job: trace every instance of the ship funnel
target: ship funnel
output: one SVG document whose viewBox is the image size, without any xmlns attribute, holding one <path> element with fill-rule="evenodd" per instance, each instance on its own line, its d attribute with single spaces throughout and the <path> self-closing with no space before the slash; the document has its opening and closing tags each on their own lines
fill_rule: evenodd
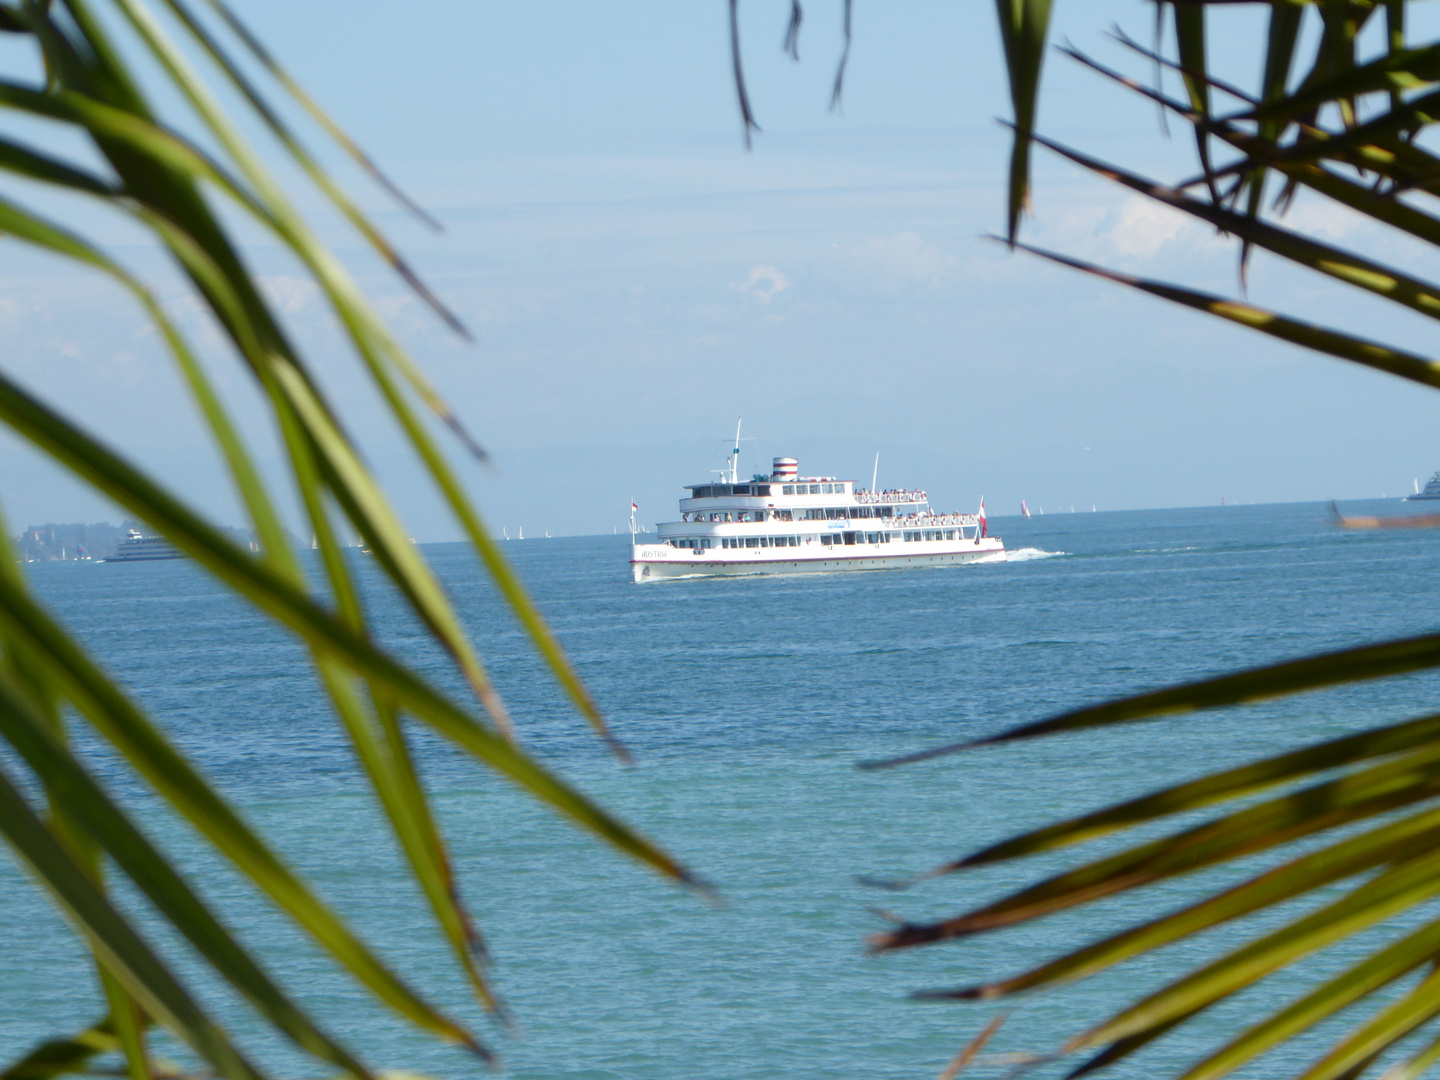
<svg viewBox="0 0 1440 1080">
<path fill-rule="evenodd" d="M 798 474 L 798 460 L 790 457 L 775 457 L 773 461 L 772 470 L 772 480 L 779 481 L 794 480 Z"/>
</svg>

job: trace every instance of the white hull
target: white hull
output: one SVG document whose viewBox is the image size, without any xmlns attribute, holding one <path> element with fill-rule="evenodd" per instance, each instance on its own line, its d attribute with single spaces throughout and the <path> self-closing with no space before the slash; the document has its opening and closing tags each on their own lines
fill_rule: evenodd
<svg viewBox="0 0 1440 1080">
<path fill-rule="evenodd" d="M 716 576 L 784 575 L 949 566 L 969 563 L 1002 562 L 1007 558 L 1003 543 L 997 536 L 973 541 L 924 541 L 913 543 L 874 545 L 861 544 L 824 546 L 814 554 L 771 556 L 771 549 L 705 550 L 694 552 L 665 545 L 637 544 L 632 546 L 632 573 L 634 582 Z M 894 551 L 896 547 L 915 550 Z"/>
</svg>

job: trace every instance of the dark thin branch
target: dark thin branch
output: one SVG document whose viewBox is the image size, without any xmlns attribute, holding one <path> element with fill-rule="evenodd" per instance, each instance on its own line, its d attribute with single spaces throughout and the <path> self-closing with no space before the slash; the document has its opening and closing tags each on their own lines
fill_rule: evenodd
<svg viewBox="0 0 1440 1080">
<path fill-rule="evenodd" d="M 1164 27 L 1164 4 L 1159 0 L 1154 0 L 1155 4 L 1154 37 L 1154 47 L 1153 51 L 1155 55 L 1154 66 L 1155 87 L 1156 93 L 1163 93 L 1163 66 L 1160 59 L 1160 52 L 1162 47 Z M 1166 110 L 1163 106 L 1158 109 L 1159 120 L 1162 135 L 1167 138 L 1170 134 Z"/>
<path fill-rule="evenodd" d="M 782 47 L 782 51 L 789 55 L 794 61 L 799 62 L 798 47 L 798 37 L 803 19 L 803 14 L 800 0 L 792 0 L 790 17 L 784 41 Z"/>
<path fill-rule="evenodd" d="M 852 38 L 852 18 L 853 0 L 845 0 L 844 7 L 843 27 L 844 45 L 837 71 L 829 107 L 831 111 L 836 110 L 840 105 Z"/>
<path fill-rule="evenodd" d="M 758 132 L 761 130 L 754 118 L 745 85 L 741 58 L 738 25 L 738 0 L 730 0 L 729 11 L 733 73 L 742 121 L 745 147 L 748 151 L 752 147 L 751 130 Z"/>
<path fill-rule="evenodd" d="M 1162 67 L 1179 72 L 1184 72 L 1179 64 L 1164 57 L 1157 49 L 1153 50 L 1145 47 L 1125 33 L 1123 29 L 1117 25 L 1112 27 L 1109 37 L 1145 58 L 1152 60 L 1158 72 Z M 1200 73 L 1187 73 L 1198 78 L 1211 88 L 1219 90 L 1254 108 L 1261 104 L 1258 100 L 1237 87 L 1206 72 Z M 1157 88 L 1160 83 L 1157 76 Z"/>
</svg>

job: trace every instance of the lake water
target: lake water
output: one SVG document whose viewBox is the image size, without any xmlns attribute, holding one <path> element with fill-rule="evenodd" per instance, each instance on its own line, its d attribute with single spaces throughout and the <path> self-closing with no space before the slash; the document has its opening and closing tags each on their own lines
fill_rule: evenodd
<svg viewBox="0 0 1440 1080">
<path fill-rule="evenodd" d="M 884 925 L 876 907 L 919 918 L 952 913 L 1036 876 L 1056 859 L 937 879 L 901 895 L 862 886 L 855 877 L 913 874 L 1022 828 L 1294 744 L 1413 715 L 1431 706 L 1440 680 L 1431 675 L 964 754 L 882 773 L 859 773 L 854 763 L 987 733 L 1088 702 L 1241 666 L 1434 629 L 1440 598 L 1440 532 L 1339 533 L 1318 504 L 992 519 L 1009 546 L 1030 556 L 1002 565 L 790 578 L 630 583 L 623 536 L 523 541 L 506 547 L 639 767 L 622 769 L 602 750 L 553 687 L 461 545 L 427 546 L 535 754 L 658 840 L 719 889 L 721 906 L 672 887 L 572 831 L 452 748 L 421 737 L 420 755 L 466 895 L 496 955 L 495 978 L 520 1027 L 508 1033 L 483 1020 L 432 930 L 298 649 L 187 564 L 33 564 L 35 587 L 124 680 L 219 786 L 404 975 L 452 1013 L 475 1024 L 515 1078 L 931 1077 L 996 1011 L 995 1005 L 913 1003 L 908 991 L 1012 973 L 1128 919 L 1180 903 L 1201 882 L 1188 880 L 987 938 L 878 958 L 864 956 L 863 937 Z M 375 1065 L 451 1077 L 479 1071 L 468 1056 L 416 1035 L 372 1006 L 180 827 L 161 819 L 154 828 L 292 991 Z M 0 1061 L 101 1015 L 82 953 L 14 865 L 0 859 Z M 1145 987 L 1184 971 L 1271 915 L 1060 991 L 1020 1000 L 986 1055 L 1048 1050 Z M 1143 1078 L 1180 1065 L 1320 972 L 1342 969 L 1350 950 L 1328 955 L 1157 1043 L 1114 1073 Z M 287 1078 L 323 1072 L 272 1040 L 168 946 L 259 1059 Z M 392 645 L 458 693 L 454 678 L 379 588 L 372 601 Z M 144 803 L 99 747 L 86 754 L 127 800 Z M 1327 1045 L 1333 1030 L 1285 1059 L 1262 1062 L 1245 1075 L 1268 1076 Z"/>
</svg>

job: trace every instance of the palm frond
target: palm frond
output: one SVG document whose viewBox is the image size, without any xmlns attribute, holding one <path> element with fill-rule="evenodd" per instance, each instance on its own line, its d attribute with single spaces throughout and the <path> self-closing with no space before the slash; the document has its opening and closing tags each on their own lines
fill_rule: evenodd
<svg viewBox="0 0 1440 1080">
<path fill-rule="evenodd" d="M 1281 753 L 1026 832 L 956 859 L 909 883 L 1065 850 L 1076 853 L 1040 879 L 957 915 L 897 924 L 871 941 L 881 951 L 970 938 L 1126 894 L 1247 858 L 1248 872 L 1220 888 L 1197 883 L 1179 908 L 1145 916 L 1022 971 L 918 995 L 942 999 L 996 999 L 1079 981 L 1227 925 L 1240 940 L 1056 1047 L 1057 1055 L 1085 1054 L 1069 1075 L 1104 1071 L 1251 987 L 1268 987 L 1265 1009 L 1243 1030 L 1226 1034 L 1183 1073 L 1185 1080 L 1216 1080 L 1306 1038 L 1354 1007 L 1348 1031 L 1297 1074 L 1309 1080 L 1359 1077 L 1390 1062 L 1387 1079 L 1418 1076 L 1440 1061 L 1440 1040 L 1407 1041 L 1440 1016 L 1440 925 L 1432 914 L 1440 886 L 1440 730 L 1428 714 Z M 1264 67 L 1256 90 L 1234 87 L 1215 76 L 1212 49 L 1225 38 L 1206 23 L 1228 5 L 1204 0 L 1173 0 L 1174 59 L 1120 37 L 1136 55 L 1181 74 L 1183 100 L 1068 47 L 1063 52 L 1190 125 L 1197 143 L 1198 173 L 1166 184 L 1101 161 L 1018 125 L 1016 142 L 1038 141 L 1088 171 L 1214 227 L 1240 244 L 1242 272 L 1250 251 L 1259 249 L 1428 319 L 1440 316 L 1440 285 L 1353 248 L 1322 241 L 1272 219 L 1305 190 L 1361 220 L 1380 224 L 1427 245 L 1440 246 L 1440 161 L 1421 139 L 1440 113 L 1440 44 L 1407 42 L 1404 0 L 1268 4 Z M 870 765 L 895 765 L 989 744 L 999 753 L 1007 743 L 1159 718 L 1440 668 L 1439 638 L 1427 635 L 1272 664 L 1089 706 L 992 736 Z M 1245 301 L 1115 270 L 1015 241 L 1015 179 L 1012 171 L 1010 243 L 1034 255 L 1254 330 L 1275 339 L 1440 389 L 1440 363 L 1359 333 L 1314 325 Z M 1304 912 L 1245 932 L 1236 922 L 1303 898 L 1312 901 Z M 1306 977 L 1306 958 L 1344 943 L 1344 968 Z M 1365 26 L 1382 7 L 1387 17 L 1379 52 L 1361 55 Z M 1285 183 L 1272 211 L 1264 203 L 1265 178 L 1274 173 Z M 1223 90 L 1240 108 L 1222 113 L 1211 102 L 1211 90 Z M 1378 944 L 1363 932 L 1382 924 L 1403 929 Z M 1154 830 L 1181 813 L 1190 823 L 1157 838 Z M 1009 33 L 1019 6 L 1001 3 L 1003 33 Z M 1086 857 L 1083 845 L 1108 836 L 1107 853 Z M 1030 86 L 1011 65 L 1011 88 Z"/>
<path fill-rule="evenodd" d="M 364 455 L 260 288 L 228 221 L 235 210 L 296 258 L 318 287 L 366 377 L 395 417 L 418 463 L 467 535 L 482 566 L 579 712 L 623 756 L 595 704 L 520 581 L 502 557 L 431 427 L 447 428 L 471 457 L 485 457 L 480 444 L 405 351 L 242 131 L 248 117 L 409 288 L 460 336 L 464 327 L 309 149 L 285 111 L 296 106 L 374 180 L 433 225 L 298 84 L 222 0 L 58 0 L 54 5 L 28 1 L 0 7 L 0 28 L 32 49 L 46 73 L 38 83 L 1 77 L 0 176 L 88 200 L 147 229 L 215 320 L 270 411 L 282 455 L 317 547 L 321 581 L 310 582 L 271 492 L 210 371 L 146 282 L 99 245 L 0 192 L 0 232 L 103 275 L 130 294 L 152 320 L 217 447 L 260 545 L 252 555 L 185 501 L 0 371 L 0 424 L 153 529 L 305 649 L 456 962 L 484 1006 L 500 1009 L 484 965 L 484 941 L 458 892 L 444 841 L 409 750 L 409 729 L 421 724 L 609 845 L 678 882 L 700 883 L 672 857 L 538 764 L 515 743 L 515 726 L 462 621 L 364 460 Z M 490 1056 L 477 1037 L 386 966 L 201 776 L 142 709 L 31 595 L 8 547 L 0 553 L 0 738 L 25 776 L 0 779 L 0 834 L 80 930 L 96 957 L 109 1018 L 82 1035 L 45 1045 L 10 1068 L 9 1080 L 39 1080 L 84 1068 L 94 1054 L 120 1049 L 133 1080 L 149 1080 L 147 1029 L 157 1023 L 184 1041 L 218 1075 L 237 1079 L 259 1075 L 168 966 L 110 902 L 103 866 L 122 873 L 219 978 L 233 986 L 270 1025 L 327 1067 L 365 1078 L 372 1068 L 326 1034 L 268 975 L 124 810 L 115 805 L 68 750 L 68 726 L 83 725 L 114 747 L 127 767 L 390 1012 L 421 1030 Z M 469 688 L 456 699 L 379 646 L 341 537 L 362 536 L 377 566 Z M 80 134 L 97 154 L 60 154 L 35 133 L 51 127 Z M 279 85 L 283 105 L 236 58 L 248 55 Z M 242 113 L 228 114 L 213 86 L 238 93 Z M 173 116 L 151 103 L 164 101 L 190 110 Z M 25 792 L 43 792 L 43 812 Z"/>
</svg>

